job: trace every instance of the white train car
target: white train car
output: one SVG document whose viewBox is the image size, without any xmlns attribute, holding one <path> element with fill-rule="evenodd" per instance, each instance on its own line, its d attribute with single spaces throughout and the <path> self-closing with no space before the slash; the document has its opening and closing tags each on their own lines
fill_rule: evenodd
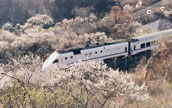
<svg viewBox="0 0 172 108">
<path fill-rule="evenodd" d="M 138 40 L 138 41 L 131 42 L 131 48 L 130 46 L 131 54 L 131 55 L 135 55 L 142 52 L 155 50 L 158 46 L 158 38 L 154 35 L 149 35 L 145 36 L 142 36 L 134 38 Z"/>
<path fill-rule="evenodd" d="M 152 51 L 158 48 L 159 44 L 159 41 L 164 38 L 169 37 L 171 34 L 172 36 L 172 29 L 168 30 L 167 30 L 154 33 L 140 36 L 138 37 L 134 37 L 133 39 L 138 41 L 130 41 L 132 42 L 128 44 L 132 44 L 130 45 L 131 55 L 135 55 L 139 53 L 148 51 Z"/>
<path fill-rule="evenodd" d="M 98 45 L 90 47 L 80 48 L 65 50 L 64 50 L 57 52 L 52 53 L 44 63 L 42 67 L 42 70 L 44 70 L 48 68 L 50 66 L 54 64 L 58 66 L 59 64 L 68 65 L 80 61 L 78 60 L 84 61 L 93 60 L 97 61 L 101 61 L 117 57 L 124 57 L 132 55 L 136 55 L 136 54 L 148 51 L 151 51 L 157 48 L 158 46 L 158 42 L 159 40 L 167 37 L 172 36 L 172 29 L 170 29 L 168 30 L 162 31 L 155 33 L 145 35 L 137 37 L 132 38 L 121 42 L 107 43 L 106 43 L 102 45 Z"/>
<path fill-rule="evenodd" d="M 102 61 L 106 59 L 122 56 L 128 56 L 128 42 L 115 42 L 113 43 L 106 43 L 102 45 L 98 45 L 93 47 L 81 48 L 72 49 L 66 50 L 60 50 L 62 51 L 52 53 L 49 57 L 44 63 L 42 69 L 44 70 L 50 66 L 50 65 L 54 64 L 58 65 L 60 64 L 67 65 L 72 64 L 81 60 L 82 61 L 94 60 L 97 61 Z"/>
</svg>

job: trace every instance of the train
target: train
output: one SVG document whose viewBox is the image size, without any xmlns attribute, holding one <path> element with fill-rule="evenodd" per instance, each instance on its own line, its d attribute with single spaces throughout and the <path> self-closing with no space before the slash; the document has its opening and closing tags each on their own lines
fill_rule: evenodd
<svg viewBox="0 0 172 108">
<path fill-rule="evenodd" d="M 152 51 L 158 48 L 159 44 L 159 41 L 164 38 L 172 35 L 172 29 L 167 29 L 169 30 L 161 31 L 154 33 L 143 35 L 136 37 L 134 37 L 117 42 L 112 42 L 101 44 L 97 44 L 93 46 L 89 46 L 77 48 L 73 48 L 65 50 L 56 51 L 54 52 L 47 58 L 42 67 L 42 71 L 43 70 L 49 69 L 52 65 L 56 65 L 58 66 L 62 64 L 63 65 L 69 65 L 75 63 L 79 61 L 87 61 L 91 60 L 98 61 L 104 61 L 112 58 L 123 57 L 131 56 L 140 53 L 148 51 Z"/>
</svg>

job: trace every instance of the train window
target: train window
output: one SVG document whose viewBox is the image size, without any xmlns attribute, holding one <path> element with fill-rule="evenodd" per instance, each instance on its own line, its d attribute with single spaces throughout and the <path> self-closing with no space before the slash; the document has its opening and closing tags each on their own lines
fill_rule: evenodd
<svg viewBox="0 0 172 108">
<path fill-rule="evenodd" d="M 143 43 L 142 45 L 141 43 L 141 48 L 145 48 L 145 43 Z"/>
<path fill-rule="evenodd" d="M 103 53 L 102 49 L 100 52 Z"/>
<path fill-rule="evenodd" d="M 136 50 L 136 46 L 134 46 L 134 50 Z"/>
<path fill-rule="evenodd" d="M 73 57 L 74 56 L 71 56 L 71 60 Z"/>
<path fill-rule="evenodd" d="M 125 52 L 127 52 L 127 47 L 125 47 Z"/>
<path fill-rule="evenodd" d="M 152 41 L 152 44 L 156 44 L 158 42 L 156 41 Z"/>
<path fill-rule="evenodd" d="M 147 42 L 146 45 L 146 47 L 149 47 L 150 46 L 150 42 Z"/>
<path fill-rule="evenodd" d="M 85 54 L 85 56 L 88 56 L 88 54 Z"/>
<path fill-rule="evenodd" d="M 74 55 L 81 54 L 81 49 L 83 48 L 77 48 L 79 49 L 74 49 L 72 50 L 74 54 Z"/>
<path fill-rule="evenodd" d="M 97 54 L 97 51 L 94 53 Z"/>
<path fill-rule="evenodd" d="M 58 63 L 58 59 L 57 59 L 52 63 Z"/>
<path fill-rule="evenodd" d="M 151 41 L 151 46 L 153 43 L 153 41 Z"/>
<path fill-rule="evenodd" d="M 65 60 L 69 59 L 67 58 L 69 57 L 65 57 Z"/>
<path fill-rule="evenodd" d="M 89 55 L 92 55 L 92 53 L 89 53 Z"/>
</svg>

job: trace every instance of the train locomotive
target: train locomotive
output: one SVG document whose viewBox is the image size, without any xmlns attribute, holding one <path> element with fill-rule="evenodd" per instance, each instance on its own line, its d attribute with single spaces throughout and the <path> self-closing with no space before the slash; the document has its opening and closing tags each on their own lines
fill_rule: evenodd
<svg viewBox="0 0 172 108">
<path fill-rule="evenodd" d="M 150 34 L 140 36 L 136 37 L 131 37 L 133 38 L 128 39 L 118 42 L 105 43 L 100 45 L 98 44 L 94 46 L 85 47 L 69 49 L 67 50 L 63 50 L 56 52 L 56 51 L 51 54 L 44 63 L 42 67 L 42 70 L 45 70 L 51 67 L 51 65 L 56 65 L 58 66 L 59 64 L 68 65 L 75 63 L 81 60 L 82 61 L 87 61 L 91 60 L 98 61 L 103 61 L 111 58 L 124 57 L 135 55 L 142 52 L 155 50 L 158 46 L 160 44 L 158 44 L 160 40 L 171 35 L 172 35 L 172 29 L 170 29 L 168 30 L 162 31 Z"/>
</svg>

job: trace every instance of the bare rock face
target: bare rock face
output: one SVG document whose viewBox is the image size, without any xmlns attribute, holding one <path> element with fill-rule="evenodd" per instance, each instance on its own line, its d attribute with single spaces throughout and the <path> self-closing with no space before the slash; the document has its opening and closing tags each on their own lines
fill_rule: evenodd
<svg viewBox="0 0 172 108">
<path fill-rule="evenodd" d="M 142 28 L 145 33 L 149 32 L 147 33 L 151 32 L 149 33 L 154 32 L 166 30 L 172 28 L 172 22 L 170 20 L 163 18 L 164 19 L 159 19 L 153 22 L 147 24 L 142 27 Z"/>
<path fill-rule="evenodd" d="M 170 22 L 170 21 L 166 19 L 161 19 L 163 20 L 160 20 L 158 29 L 161 31 L 164 30 L 172 28 L 172 22 Z"/>
</svg>

